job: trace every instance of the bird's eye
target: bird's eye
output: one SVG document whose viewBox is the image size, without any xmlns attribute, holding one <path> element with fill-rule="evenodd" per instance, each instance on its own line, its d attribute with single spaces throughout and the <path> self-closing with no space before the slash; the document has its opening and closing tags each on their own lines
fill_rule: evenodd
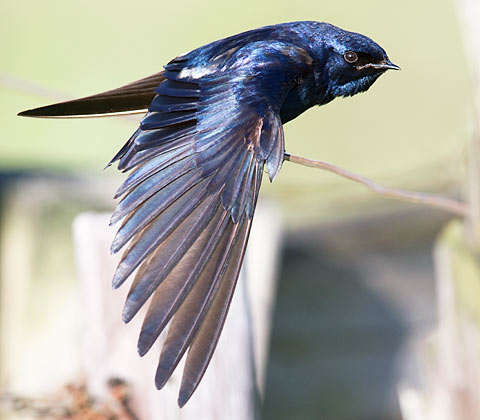
<svg viewBox="0 0 480 420">
<path fill-rule="evenodd" d="M 356 53 L 352 51 L 346 51 L 344 54 L 344 59 L 349 63 L 355 63 L 358 59 L 358 57 Z"/>
</svg>

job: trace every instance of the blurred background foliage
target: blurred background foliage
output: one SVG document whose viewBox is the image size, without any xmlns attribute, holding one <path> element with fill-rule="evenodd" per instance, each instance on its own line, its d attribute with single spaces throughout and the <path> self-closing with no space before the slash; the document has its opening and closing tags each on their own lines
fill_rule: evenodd
<svg viewBox="0 0 480 420">
<path fill-rule="evenodd" d="M 120 2 L 111 0 L 81 2 L 19 0 L 0 3 L 0 53 L 3 58 L 0 75 L 0 123 L 4 134 L 0 146 L 0 166 L 6 169 L 37 169 L 62 172 L 87 171 L 96 176 L 135 129 L 138 119 L 119 118 L 59 121 L 20 119 L 15 114 L 21 110 L 64 99 L 83 96 L 114 88 L 158 71 L 172 58 L 183 52 L 226 36 L 263 25 L 296 20 L 314 20 L 327 21 L 346 29 L 366 34 L 382 45 L 403 71 L 386 73 L 367 93 L 336 101 L 321 109 L 311 109 L 285 127 L 288 152 L 329 161 L 391 185 L 438 190 L 449 186 L 461 178 L 465 151 L 468 82 L 454 3 L 450 0 L 363 1 L 317 2 L 308 0 L 264 2 L 253 1 L 235 2 L 160 1 Z M 340 214 L 372 197 L 360 187 L 329 174 L 294 166 L 287 163 L 272 186 L 264 183 L 264 192 L 279 198 L 288 208 L 287 217 L 290 222 L 304 222 L 320 215 L 326 217 Z M 115 176 L 115 171 L 110 169 L 106 176 Z"/>
</svg>

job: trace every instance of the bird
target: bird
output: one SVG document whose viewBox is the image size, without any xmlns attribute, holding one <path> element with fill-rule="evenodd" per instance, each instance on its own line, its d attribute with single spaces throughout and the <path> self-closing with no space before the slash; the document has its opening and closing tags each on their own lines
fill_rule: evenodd
<svg viewBox="0 0 480 420">
<path fill-rule="evenodd" d="M 119 170 L 129 174 L 114 195 L 119 201 L 111 219 L 111 224 L 121 223 L 111 247 L 112 254 L 124 250 L 112 281 L 113 287 L 118 289 L 129 277 L 133 279 L 123 310 L 123 322 L 129 322 L 148 301 L 148 307 L 139 336 L 138 351 L 141 356 L 148 352 L 166 326 L 170 325 L 161 352 L 154 382 L 158 390 L 163 387 L 182 358 L 187 352 L 177 405 L 184 406 L 200 383 L 213 354 L 224 324 L 243 260 L 264 170 L 272 182 L 281 168 L 285 151 L 283 125 L 315 105 L 324 105 L 338 97 L 348 97 L 367 90 L 387 70 L 400 70 L 389 59 L 384 49 L 367 36 L 344 30 L 326 22 L 300 21 L 266 26 L 222 39 L 175 57 L 156 74 L 107 92 L 21 112 L 20 116 L 54 118 L 145 113 L 138 128 L 107 166 L 117 163 Z"/>
</svg>

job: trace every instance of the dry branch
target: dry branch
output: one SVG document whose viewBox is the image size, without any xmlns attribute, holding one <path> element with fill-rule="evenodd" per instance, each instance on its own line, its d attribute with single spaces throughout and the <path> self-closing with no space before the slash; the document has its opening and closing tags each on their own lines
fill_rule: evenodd
<svg viewBox="0 0 480 420">
<path fill-rule="evenodd" d="M 465 217 L 468 215 L 468 206 L 463 202 L 430 193 L 417 192 L 399 189 L 389 188 L 379 185 L 372 180 L 363 176 L 354 173 L 327 162 L 314 160 L 309 159 L 285 153 L 284 160 L 294 163 L 309 167 L 326 170 L 361 184 L 377 194 L 381 196 L 394 199 L 413 203 L 422 204 L 440 209 L 458 216 Z"/>
</svg>

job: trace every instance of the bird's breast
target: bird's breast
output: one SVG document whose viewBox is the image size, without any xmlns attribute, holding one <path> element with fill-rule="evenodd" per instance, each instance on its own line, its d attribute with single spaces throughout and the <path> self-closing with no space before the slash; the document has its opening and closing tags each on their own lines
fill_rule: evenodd
<svg viewBox="0 0 480 420">
<path fill-rule="evenodd" d="M 318 95 L 315 81 L 313 76 L 310 76 L 301 80 L 289 91 L 281 107 L 280 112 L 281 120 L 283 124 L 294 119 L 295 118 L 317 103 L 317 99 Z"/>
</svg>

